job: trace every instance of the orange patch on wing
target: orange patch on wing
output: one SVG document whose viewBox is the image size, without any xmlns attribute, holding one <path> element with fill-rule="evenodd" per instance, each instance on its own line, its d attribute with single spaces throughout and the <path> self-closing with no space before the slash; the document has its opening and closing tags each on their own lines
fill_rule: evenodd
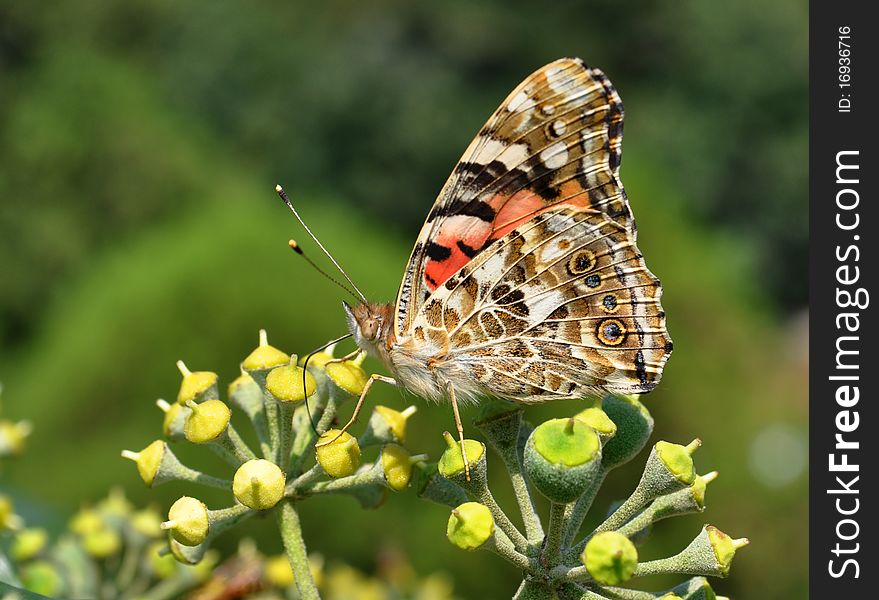
<svg viewBox="0 0 879 600">
<path fill-rule="evenodd" d="M 499 239 L 520 225 L 532 219 L 539 214 L 556 206 L 573 206 L 581 208 L 589 208 L 590 202 L 587 191 L 575 180 L 570 180 L 563 183 L 559 189 L 561 201 L 550 205 L 538 194 L 527 189 L 519 191 L 511 197 L 501 194 L 496 194 L 486 201 L 496 212 L 495 220 L 490 224 L 475 217 L 463 216 L 452 216 L 443 224 L 433 241 L 449 250 L 450 255 L 442 260 L 428 259 L 425 265 L 424 278 L 427 287 L 431 292 L 444 283 L 462 267 L 472 259 L 460 246 L 459 242 L 476 252 L 482 249 L 487 241 Z"/>
<path fill-rule="evenodd" d="M 442 260 L 430 259 L 426 262 L 424 274 L 425 283 L 429 290 L 433 291 L 447 280 L 462 267 L 471 260 L 461 245 L 475 252 L 480 251 L 492 232 L 491 224 L 474 217 L 457 216 L 449 218 L 441 227 L 433 241 L 449 250 L 450 255 Z"/>
</svg>

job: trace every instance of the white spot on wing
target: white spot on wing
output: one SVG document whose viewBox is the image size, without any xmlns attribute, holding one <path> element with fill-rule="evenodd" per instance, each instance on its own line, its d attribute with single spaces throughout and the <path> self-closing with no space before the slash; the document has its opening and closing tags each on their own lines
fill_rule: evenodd
<svg viewBox="0 0 879 600">
<path fill-rule="evenodd" d="M 565 85 L 566 81 L 562 76 L 562 70 L 558 67 L 553 67 L 546 70 L 545 74 L 550 88 L 554 91 L 560 93 L 565 91 L 566 87 Z"/>
<path fill-rule="evenodd" d="M 558 142 L 543 150 L 538 157 L 548 169 L 556 169 L 560 168 L 566 164 L 568 159 L 568 153 L 566 144 L 563 142 Z"/>
<path fill-rule="evenodd" d="M 507 106 L 507 111 L 513 112 L 529 110 L 535 106 L 534 100 L 528 96 L 525 91 L 521 91 L 511 99 Z"/>
<path fill-rule="evenodd" d="M 495 160 L 501 161 L 508 169 L 515 168 L 527 159 L 529 155 L 527 144 L 513 144 L 490 138 L 486 138 L 477 154 L 472 160 L 478 164 L 485 165 Z"/>
</svg>

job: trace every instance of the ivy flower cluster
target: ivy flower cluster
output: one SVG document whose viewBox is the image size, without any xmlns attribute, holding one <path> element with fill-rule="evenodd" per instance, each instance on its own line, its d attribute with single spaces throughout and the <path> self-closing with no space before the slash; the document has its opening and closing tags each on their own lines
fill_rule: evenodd
<svg viewBox="0 0 879 600">
<path fill-rule="evenodd" d="M 333 428 L 342 404 L 360 395 L 368 379 L 361 366 L 362 356 L 354 360 L 334 359 L 330 350 L 312 356 L 306 372 L 295 354 L 290 356 L 269 344 L 265 331 L 261 331 L 259 346 L 241 362 L 241 375 L 228 386 L 227 402 L 220 399 L 217 373 L 191 370 L 178 361 L 182 379 L 175 403 L 159 400 L 157 404 L 164 413 L 163 435 L 138 452 L 123 450 L 122 456 L 134 461 L 146 486 L 179 481 L 227 490 L 231 496 L 228 506 L 210 508 L 196 496 L 182 496 L 172 505 L 160 527 L 169 533 L 170 554 L 184 564 L 198 564 L 217 536 L 257 514 L 274 512 L 300 598 L 307 600 L 319 598 L 301 531 L 297 503 L 307 498 L 324 494 L 344 494 L 352 496 L 365 508 L 381 506 L 389 492 L 408 488 L 415 465 L 427 457 L 411 455 L 404 446 L 407 419 L 415 412 L 414 406 L 402 411 L 376 405 L 360 438 Z M 226 462 L 231 473 L 206 473 L 183 464 L 171 449 L 176 441 L 206 446 Z M 248 445 L 232 424 L 233 410 L 244 417 L 253 431 L 256 444 Z M 362 465 L 362 448 L 379 447 L 375 461 Z"/>
<path fill-rule="evenodd" d="M 415 486 L 420 497 L 453 507 L 447 526 L 447 539 L 464 550 L 487 549 L 499 555 L 522 570 L 524 579 L 513 597 L 517 600 L 559 599 L 564 600 L 713 600 L 717 597 L 705 577 L 727 577 L 735 551 L 748 543 L 747 538 L 735 539 L 707 524 L 684 550 L 673 556 L 656 560 L 640 561 L 638 547 L 646 541 L 654 523 L 666 518 L 704 511 L 706 486 L 718 473 L 696 474 L 692 454 L 702 443 L 697 439 L 684 446 L 660 440 L 653 446 L 638 484 L 627 499 L 614 508 L 594 530 L 577 540 L 583 522 L 605 478 L 614 469 L 632 460 L 646 446 L 655 422 L 636 396 L 609 396 L 571 418 L 549 420 L 535 427 L 524 421 L 521 407 L 498 401 L 488 403 L 476 425 L 505 467 L 513 487 L 524 530 L 517 527 L 495 500 L 488 483 L 486 445 L 476 440 L 465 440 L 466 455 L 471 463 L 471 479 L 466 478 L 460 445 L 446 432 L 448 447 L 437 463 L 420 469 Z M 625 587 L 631 579 L 654 574 L 682 574 L 695 576 L 666 591 L 648 592 Z M 545 528 L 533 503 L 537 492 L 550 501 L 549 521 Z"/>
</svg>

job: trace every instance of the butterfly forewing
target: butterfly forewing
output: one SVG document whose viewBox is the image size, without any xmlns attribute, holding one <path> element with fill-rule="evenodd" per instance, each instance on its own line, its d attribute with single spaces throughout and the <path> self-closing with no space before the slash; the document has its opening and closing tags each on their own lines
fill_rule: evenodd
<svg viewBox="0 0 879 600">
<path fill-rule="evenodd" d="M 559 204 L 596 209 L 629 228 L 633 227 L 630 212 L 617 173 L 620 160 L 623 108 L 618 95 L 602 72 L 587 67 L 578 59 L 560 59 L 535 72 L 519 85 L 500 106 L 470 145 L 440 193 L 421 231 L 398 295 L 396 331 L 399 336 L 408 329 L 415 312 L 433 291 L 492 242 L 547 208 Z"/>
</svg>

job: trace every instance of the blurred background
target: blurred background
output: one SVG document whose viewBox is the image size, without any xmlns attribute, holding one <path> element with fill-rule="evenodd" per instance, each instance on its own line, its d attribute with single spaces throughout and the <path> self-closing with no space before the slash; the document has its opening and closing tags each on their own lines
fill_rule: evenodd
<svg viewBox="0 0 879 600">
<path fill-rule="evenodd" d="M 699 471 L 721 471 L 709 490 L 707 513 L 661 523 L 641 553 L 647 559 L 677 553 L 706 521 L 753 542 L 737 556 L 731 579 L 715 583 L 717 591 L 736 598 L 797 599 L 807 597 L 807 383 L 806 315 L 807 5 L 793 0 L 634 2 L 475 3 L 458 0 L 440 3 L 327 1 L 320 3 L 140 0 L 84 2 L 0 4 L 0 373 L 5 417 L 30 420 L 35 427 L 26 455 L 1 467 L 0 489 L 14 496 L 26 519 L 60 525 L 75 509 L 118 485 L 136 502 L 169 505 L 186 487 L 144 488 L 131 464 L 118 457 L 122 448 L 140 449 L 161 433 L 157 397 L 174 397 L 179 380 L 175 360 L 231 380 L 264 326 L 274 345 L 300 354 L 345 331 L 340 293 L 285 248 L 288 237 L 306 238 L 273 192 L 282 182 L 314 229 L 371 299 L 392 301 L 416 233 L 442 183 L 476 131 L 510 90 L 534 69 L 560 56 L 578 56 L 608 73 L 627 107 L 622 174 L 637 219 L 640 246 L 665 288 L 664 303 L 675 348 L 661 387 L 645 399 L 657 420 L 655 437 L 683 443 L 700 436 Z M 496 556 L 458 552 L 444 538 L 447 509 L 417 500 L 412 493 L 395 495 L 377 512 L 365 513 L 345 496 L 302 505 L 309 549 L 372 572 L 380 552 L 403 552 L 419 573 L 448 572 L 460 598 L 509 598 L 520 577 Z M 442 430 L 454 427 L 450 409 L 418 402 L 409 448 L 439 456 Z M 629 494 L 644 463 L 639 459 L 610 478 L 596 508 Z M 265 553 L 281 550 L 271 520 L 253 523 L 252 531 Z M 531 421 L 572 414 L 578 403 L 529 408 Z M 372 401 L 400 408 L 405 404 L 394 390 L 376 388 Z M 509 484 L 497 471 L 496 492 L 511 509 Z M 670 583 L 657 578 L 643 583 L 654 590 Z"/>
</svg>

